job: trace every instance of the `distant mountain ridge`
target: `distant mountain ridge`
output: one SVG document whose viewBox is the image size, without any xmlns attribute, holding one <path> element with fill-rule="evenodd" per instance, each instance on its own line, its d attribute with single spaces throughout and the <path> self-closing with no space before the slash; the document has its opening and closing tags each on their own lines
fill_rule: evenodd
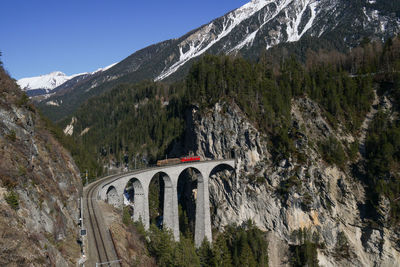
<svg viewBox="0 0 400 267">
<path fill-rule="evenodd" d="M 78 81 L 82 79 L 100 72 L 102 72 L 114 66 L 117 63 L 115 63 L 103 68 L 99 68 L 99 69 L 93 72 L 88 72 L 71 75 L 69 76 L 64 73 L 60 71 L 56 71 L 46 74 L 34 77 L 21 78 L 17 82 L 21 89 L 26 92 L 30 96 L 34 96 L 45 95 L 53 92 L 55 88 L 59 87 L 68 81 L 72 79 L 77 78 Z"/>
<path fill-rule="evenodd" d="M 31 96 L 40 94 L 44 94 L 48 93 L 65 82 L 81 74 L 79 74 L 68 76 L 64 73 L 59 71 L 55 71 L 48 74 L 42 75 L 35 77 L 23 78 L 18 80 L 17 82 L 21 89 L 27 92 L 27 94 Z"/>
<path fill-rule="evenodd" d="M 385 39 L 400 33 L 400 3 L 389 0 L 372 1 L 368 0 L 349 1 L 345 0 L 254 0 L 239 8 L 196 29 L 179 38 L 169 40 L 152 45 L 136 52 L 106 71 L 60 90 L 47 100 L 63 104 L 58 107 L 46 107 L 45 103 L 40 104 L 45 112 L 50 115 L 53 120 L 58 120 L 72 113 L 87 99 L 110 89 L 121 83 L 132 83 L 147 79 L 155 80 L 176 79 L 182 77 L 187 71 L 193 60 L 206 53 L 213 54 L 239 54 L 248 59 L 256 59 L 265 51 L 273 47 L 308 39 L 307 45 L 313 44 L 314 48 L 318 48 L 318 42 L 325 42 L 333 48 L 344 49 L 356 46 L 365 38 L 374 39 Z"/>
</svg>

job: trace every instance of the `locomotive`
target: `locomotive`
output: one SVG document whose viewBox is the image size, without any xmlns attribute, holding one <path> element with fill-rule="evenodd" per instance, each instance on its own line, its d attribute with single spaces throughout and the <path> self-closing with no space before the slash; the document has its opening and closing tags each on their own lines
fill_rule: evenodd
<svg viewBox="0 0 400 267">
<path fill-rule="evenodd" d="M 182 163 L 191 162 L 201 161 L 201 157 L 199 156 L 186 156 L 188 157 L 174 158 L 166 159 L 162 160 L 158 160 L 156 165 L 159 166 L 171 165 L 176 164 Z"/>
</svg>

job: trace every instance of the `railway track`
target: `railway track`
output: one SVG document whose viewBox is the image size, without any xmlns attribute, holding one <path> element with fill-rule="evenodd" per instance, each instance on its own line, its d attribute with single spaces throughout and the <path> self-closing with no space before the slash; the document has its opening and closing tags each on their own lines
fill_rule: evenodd
<svg viewBox="0 0 400 267">
<path fill-rule="evenodd" d="M 93 242 L 88 241 L 88 246 L 93 246 L 89 250 L 89 258 L 91 259 L 90 263 L 94 266 L 100 266 L 99 263 L 105 263 L 115 261 L 117 260 L 114 245 L 111 243 L 110 245 L 110 238 L 107 233 L 106 229 L 102 229 L 101 220 L 100 216 L 96 210 L 97 210 L 95 205 L 97 188 L 104 180 L 110 179 L 116 176 L 112 176 L 100 180 L 90 184 L 87 190 L 86 199 L 86 203 L 87 217 L 86 221 L 89 225 L 90 229 L 87 234 L 92 236 Z M 107 266 L 117 266 L 121 265 L 117 262 L 114 262 L 113 265 L 104 265 Z M 87 240 L 90 240 L 89 235 Z"/>
</svg>

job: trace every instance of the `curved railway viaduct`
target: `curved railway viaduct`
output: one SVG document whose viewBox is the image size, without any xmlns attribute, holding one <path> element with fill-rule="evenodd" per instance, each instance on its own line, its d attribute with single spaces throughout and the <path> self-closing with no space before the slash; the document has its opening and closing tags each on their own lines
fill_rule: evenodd
<svg viewBox="0 0 400 267">
<path fill-rule="evenodd" d="M 212 240 L 209 198 L 209 192 L 208 187 L 209 181 L 209 177 L 218 170 L 226 168 L 231 169 L 235 169 L 235 160 L 214 160 L 210 161 L 206 161 L 185 163 L 160 167 L 156 167 L 126 174 L 112 180 L 109 180 L 100 185 L 98 193 L 101 199 L 115 206 L 122 207 L 124 190 L 130 181 L 134 189 L 133 208 L 134 208 L 133 219 L 135 221 L 141 220 L 147 230 L 150 224 L 149 207 L 148 195 L 150 182 L 155 175 L 160 174 L 164 182 L 163 227 L 169 228 L 172 232 L 175 240 L 179 240 L 178 196 L 177 189 L 179 176 L 186 170 L 190 168 L 194 170 L 197 175 L 197 191 L 196 204 L 195 227 L 195 246 L 200 246 L 205 237 L 210 241 Z"/>
</svg>

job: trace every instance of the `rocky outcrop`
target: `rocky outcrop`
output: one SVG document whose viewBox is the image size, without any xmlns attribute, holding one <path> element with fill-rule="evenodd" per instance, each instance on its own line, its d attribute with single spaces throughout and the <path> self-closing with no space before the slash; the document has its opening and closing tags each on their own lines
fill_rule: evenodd
<svg viewBox="0 0 400 267">
<path fill-rule="evenodd" d="M 0 216 L 0 265 L 5 266 L 74 266 L 80 255 L 79 245 L 77 244 L 78 230 L 77 224 L 79 217 L 78 199 L 81 186 L 79 172 L 70 156 L 46 129 L 37 112 L 31 105 L 26 97 L 0 67 Z"/>
<path fill-rule="evenodd" d="M 256 165 L 264 161 L 270 156 L 266 144 L 261 135 L 251 123 L 247 121 L 237 106 L 228 108 L 217 103 L 214 108 L 205 114 L 201 114 L 197 108 L 193 107 L 191 114 L 186 119 L 187 124 L 185 138 L 186 150 L 192 151 L 206 159 L 215 159 L 238 158 L 239 168 L 247 172 L 253 170 Z"/>
<path fill-rule="evenodd" d="M 186 149 L 207 159 L 225 158 L 235 156 L 237 160 L 237 173 L 226 170 L 213 177 L 210 181 L 210 196 L 213 209 L 213 227 L 221 229 L 226 225 L 234 223 L 240 225 L 250 219 L 261 229 L 269 232 L 270 242 L 280 248 L 270 247 L 270 266 L 287 265 L 287 252 L 289 245 L 298 245 L 297 234 L 300 230 L 307 230 L 315 242 L 322 244 L 323 249 L 318 250 L 319 264 L 323 266 L 400 266 L 400 249 L 394 240 L 399 240 L 399 235 L 386 226 L 371 228 L 364 219 L 365 191 L 363 184 L 351 174 L 347 166 L 341 168 L 328 164 L 323 160 L 318 148 L 318 142 L 333 137 L 343 143 L 355 141 L 356 137 L 340 129 L 334 129 L 323 116 L 318 104 L 307 98 L 300 98 L 292 102 L 292 133 L 296 136 L 295 147 L 297 156 L 276 162 L 269 152 L 268 137 L 257 130 L 235 104 L 218 103 L 213 108 L 201 113 L 194 107 L 187 121 L 186 139 L 190 141 Z"/>
</svg>

